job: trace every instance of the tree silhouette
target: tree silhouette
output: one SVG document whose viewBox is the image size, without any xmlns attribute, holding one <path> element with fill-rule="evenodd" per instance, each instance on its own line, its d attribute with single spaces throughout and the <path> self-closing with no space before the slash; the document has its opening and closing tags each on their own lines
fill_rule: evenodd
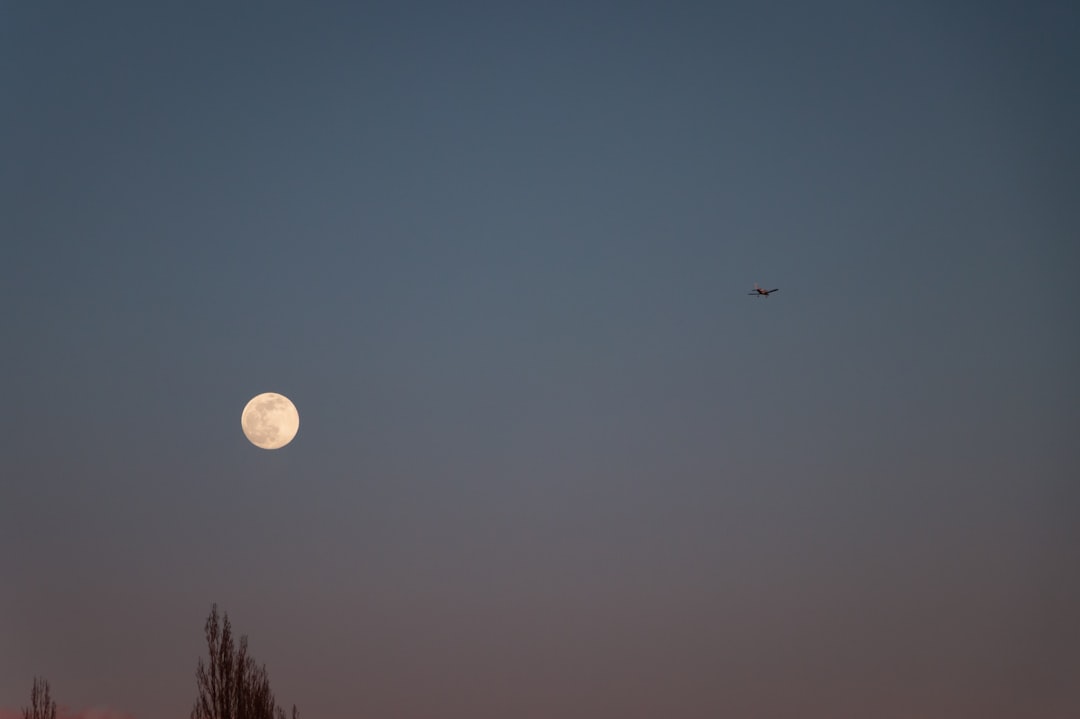
<svg viewBox="0 0 1080 719">
<path fill-rule="evenodd" d="M 45 679 L 34 677 L 31 698 L 31 708 L 23 708 L 22 713 L 22 719 L 56 719 L 56 703 L 51 700 L 49 683 Z"/>
<path fill-rule="evenodd" d="M 196 677 L 199 694 L 191 714 L 191 719 L 286 719 L 285 710 L 277 705 L 270 687 L 265 665 L 259 667 L 248 653 L 247 636 L 241 636 L 238 649 L 234 640 L 230 623 L 227 613 L 220 621 L 215 603 L 205 625 L 205 630 L 209 653 L 209 664 L 199 658 Z M 295 704 L 292 708 L 292 719 L 299 719 Z"/>
</svg>

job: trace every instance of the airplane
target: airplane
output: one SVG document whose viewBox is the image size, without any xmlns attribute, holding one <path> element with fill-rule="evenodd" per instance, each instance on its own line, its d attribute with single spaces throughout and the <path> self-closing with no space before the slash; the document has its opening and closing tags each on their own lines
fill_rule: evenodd
<svg viewBox="0 0 1080 719">
<path fill-rule="evenodd" d="M 779 288 L 772 289 L 768 290 L 761 288 L 754 282 L 754 291 L 747 293 L 750 295 L 755 295 L 767 297 L 772 293 L 778 291 Z"/>
</svg>

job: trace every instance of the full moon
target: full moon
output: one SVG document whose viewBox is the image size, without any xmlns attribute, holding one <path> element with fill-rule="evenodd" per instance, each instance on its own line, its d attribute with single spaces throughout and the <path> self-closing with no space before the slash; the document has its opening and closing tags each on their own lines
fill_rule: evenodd
<svg viewBox="0 0 1080 719">
<path fill-rule="evenodd" d="M 257 395 L 248 402 L 243 411 L 241 421 L 243 431 L 248 440 L 258 447 L 270 450 L 280 448 L 290 443 L 297 433 L 299 426 L 299 417 L 295 405 L 285 396 L 272 392 Z"/>
</svg>

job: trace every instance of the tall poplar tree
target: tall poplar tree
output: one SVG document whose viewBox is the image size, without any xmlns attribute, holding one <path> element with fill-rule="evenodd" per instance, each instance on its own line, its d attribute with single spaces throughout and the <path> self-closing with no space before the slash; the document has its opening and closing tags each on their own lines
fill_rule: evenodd
<svg viewBox="0 0 1080 719">
<path fill-rule="evenodd" d="M 219 619 L 216 603 L 204 627 L 209 651 L 209 662 L 199 659 L 196 678 L 199 695 L 190 715 L 191 719 L 286 719 L 285 710 L 277 705 L 270 687 L 265 665 L 259 666 L 248 653 L 247 636 L 241 636 L 238 648 L 234 639 L 228 614 Z M 292 709 L 292 719 L 299 719 L 295 704 Z"/>
</svg>

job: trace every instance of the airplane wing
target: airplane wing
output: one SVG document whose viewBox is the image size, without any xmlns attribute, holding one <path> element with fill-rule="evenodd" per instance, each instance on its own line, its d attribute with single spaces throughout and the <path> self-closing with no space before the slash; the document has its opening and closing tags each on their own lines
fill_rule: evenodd
<svg viewBox="0 0 1080 719">
<path fill-rule="evenodd" d="M 775 288 L 777 289 L 772 289 L 768 291 L 771 292 L 769 293 L 778 291 L 779 288 Z"/>
</svg>

